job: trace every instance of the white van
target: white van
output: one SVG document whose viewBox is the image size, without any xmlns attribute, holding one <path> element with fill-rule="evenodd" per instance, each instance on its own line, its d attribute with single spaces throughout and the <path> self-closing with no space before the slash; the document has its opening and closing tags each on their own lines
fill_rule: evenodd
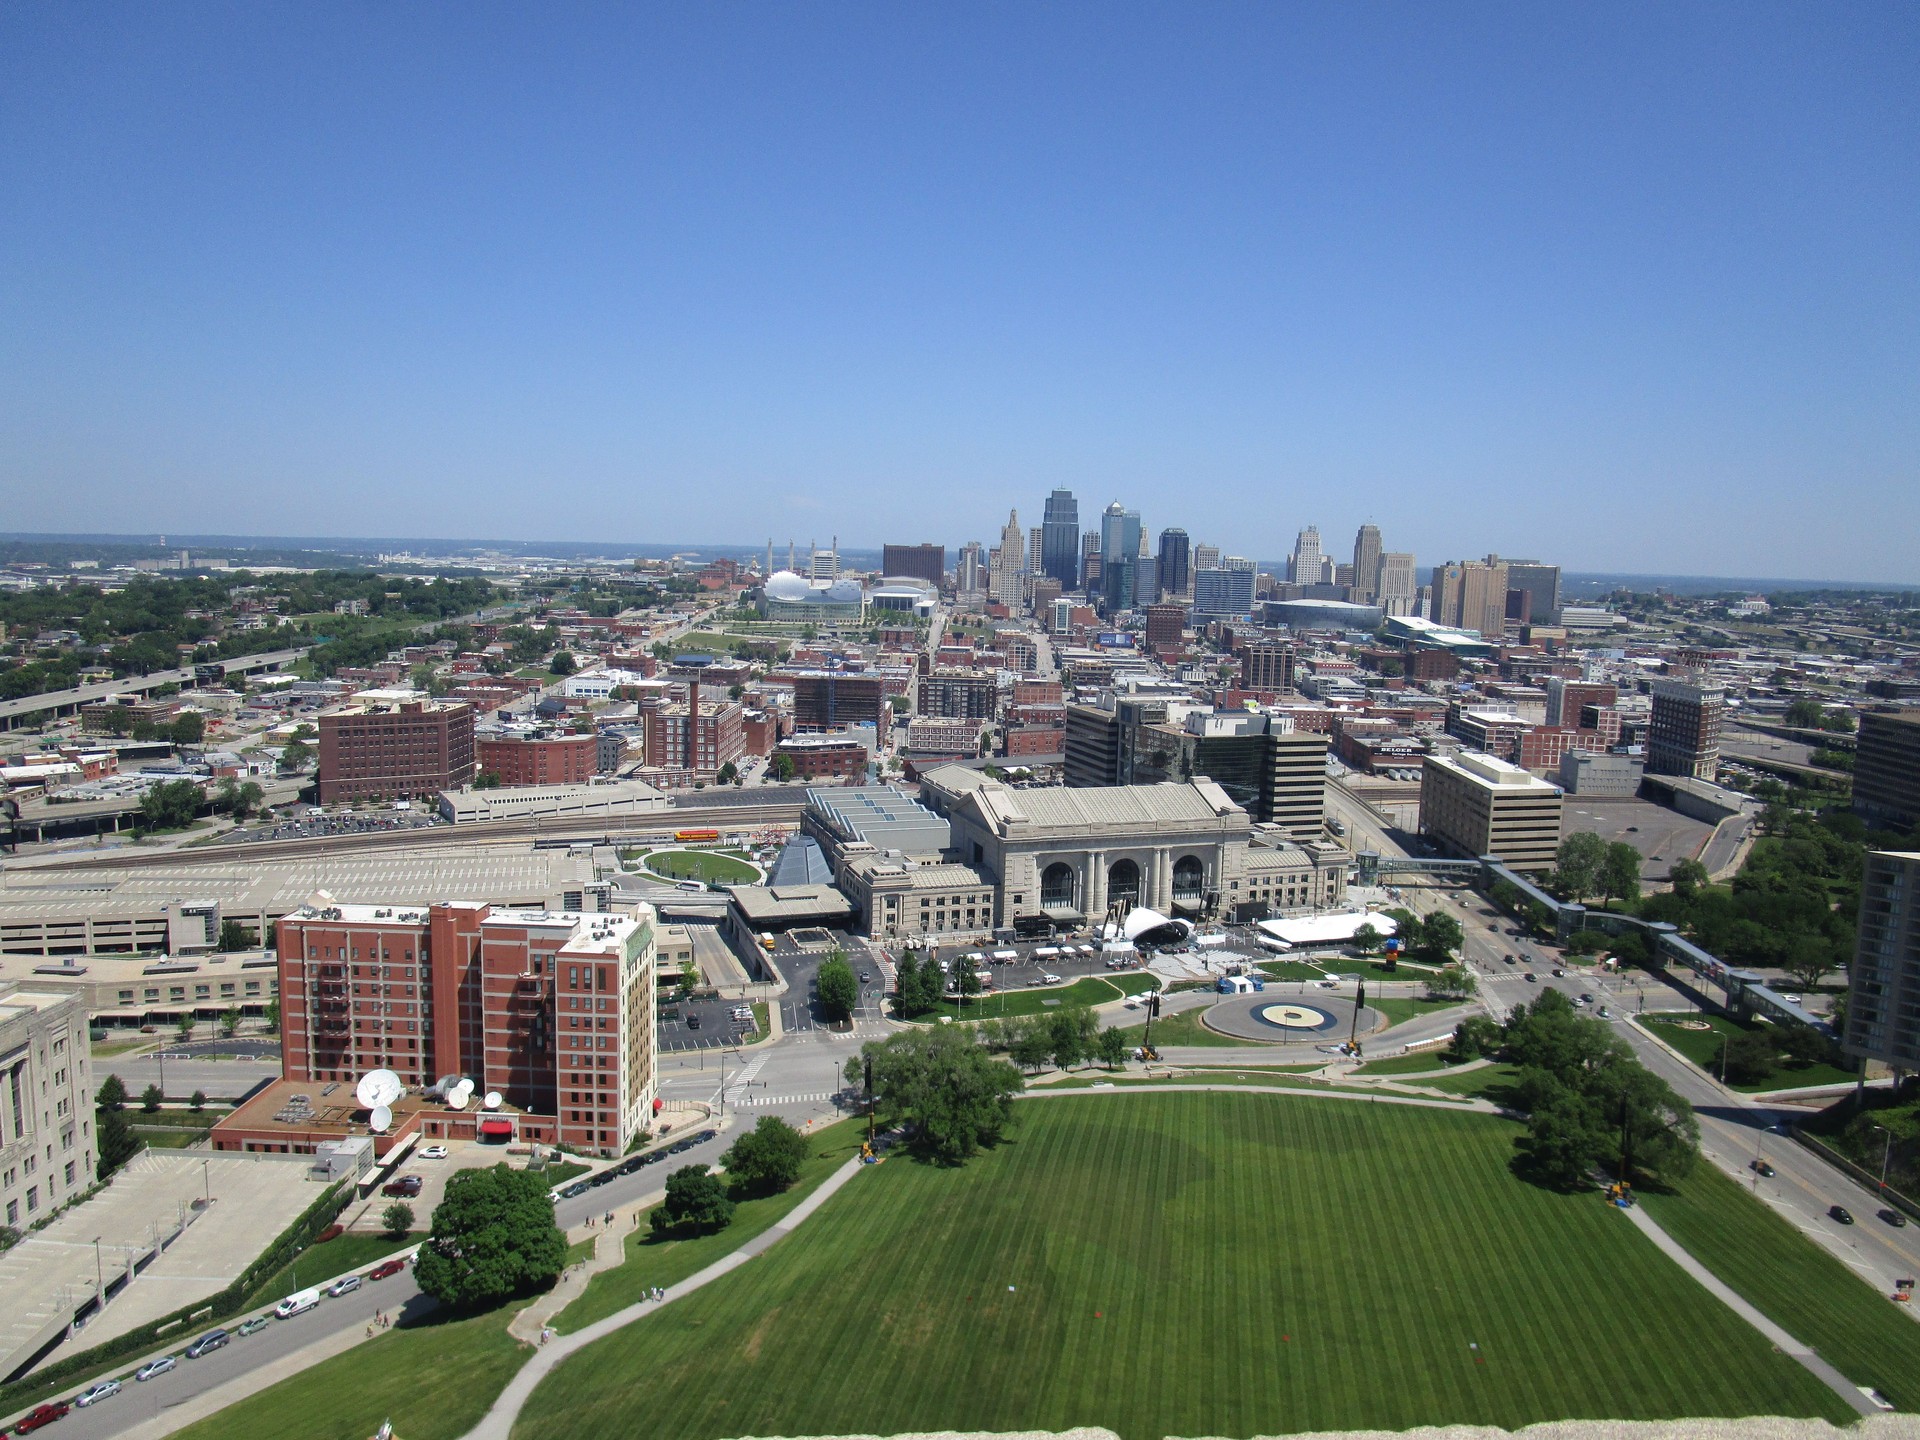
<svg viewBox="0 0 1920 1440">
<path fill-rule="evenodd" d="M 275 1307 L 275 1317 L 284 1320 L 317 1307 L 320 1299 L 320 1291 L 316 1287 L 296 1292 L 282 1299 Z"/>
</svg>

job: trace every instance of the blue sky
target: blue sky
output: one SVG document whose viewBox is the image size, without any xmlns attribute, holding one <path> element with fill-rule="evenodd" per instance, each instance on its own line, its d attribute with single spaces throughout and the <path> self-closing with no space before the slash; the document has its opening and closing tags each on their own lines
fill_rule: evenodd
<svg viewBox="0 0 1920 1440">
<path fill-rule="evenodd" d="M 1422 564 L 1499 549 L 1587 569 L 1920 580 L 1920 85 L 1920 10 L 1911 5 L 360 5 L 16 3 L 0 10 L 0 458 L 6 529 L 420 535 L 644 541 L 987 540 L 1013 504 L 1030 524 L 1055 483 L 1080 493 L 1084 523 L 1112 497 L 1236 553 L 1276 556 L 1311 522 L 1340 550 L 1367 518 Z"/>
</svg>

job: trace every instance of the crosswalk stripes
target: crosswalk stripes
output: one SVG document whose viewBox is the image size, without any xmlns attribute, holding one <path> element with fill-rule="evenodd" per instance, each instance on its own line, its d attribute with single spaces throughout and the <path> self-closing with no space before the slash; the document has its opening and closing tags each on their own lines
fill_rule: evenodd
<svg viewBox="0 0 1920 1440">
<path fill-rule="evenodd" d="M 782 1095 L 755 1095 L 739 1098 L 729 1097 L 727 1103 L 737 1108 L 747 1108 L 831 1100 L 834 1092 L 810 1092 L 802 1094 Z"/>
</svg>

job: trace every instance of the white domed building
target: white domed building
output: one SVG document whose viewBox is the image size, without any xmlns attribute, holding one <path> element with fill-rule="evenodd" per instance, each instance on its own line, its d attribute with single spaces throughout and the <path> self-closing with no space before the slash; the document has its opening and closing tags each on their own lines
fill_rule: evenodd
<svg viewBox="0 0 1920 1440">
<path fill-rule="evenodd" d="M 793 571 L 783 569 L 769 576 L 762 589 L 761 609 L 765 617 L 772 620 L 835 624 L 859 624 L 864 621 L 867 604 L 866 591 L 858 579 L 845 577 L 830 581 L 813 581 Z"/>
</svg>

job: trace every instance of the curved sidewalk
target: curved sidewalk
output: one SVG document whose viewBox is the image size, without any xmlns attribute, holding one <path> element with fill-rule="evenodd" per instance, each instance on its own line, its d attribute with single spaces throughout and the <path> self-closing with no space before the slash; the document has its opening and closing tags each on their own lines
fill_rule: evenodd
<svg viewBox="0 0 1920 1440">
<path fill-rule="evenodd" d="M 777 1224 L 684 1281 L 666 1287 L 663 1302 L 642 1301 L 617 1312 L 581 1330 L 555 1338 L 537 1350 L 506 1387 L 483 1418 L 462 1440 L 507 1440 L 521 1409 L 542 1380 L 563 1360 L 576 1351 L 697 1290 L 746 1263 L 789 1234 L 858 1173 L 863 1163 L 858 1158 L 847 1161 L 787 1216 Z"/>
</svg>

